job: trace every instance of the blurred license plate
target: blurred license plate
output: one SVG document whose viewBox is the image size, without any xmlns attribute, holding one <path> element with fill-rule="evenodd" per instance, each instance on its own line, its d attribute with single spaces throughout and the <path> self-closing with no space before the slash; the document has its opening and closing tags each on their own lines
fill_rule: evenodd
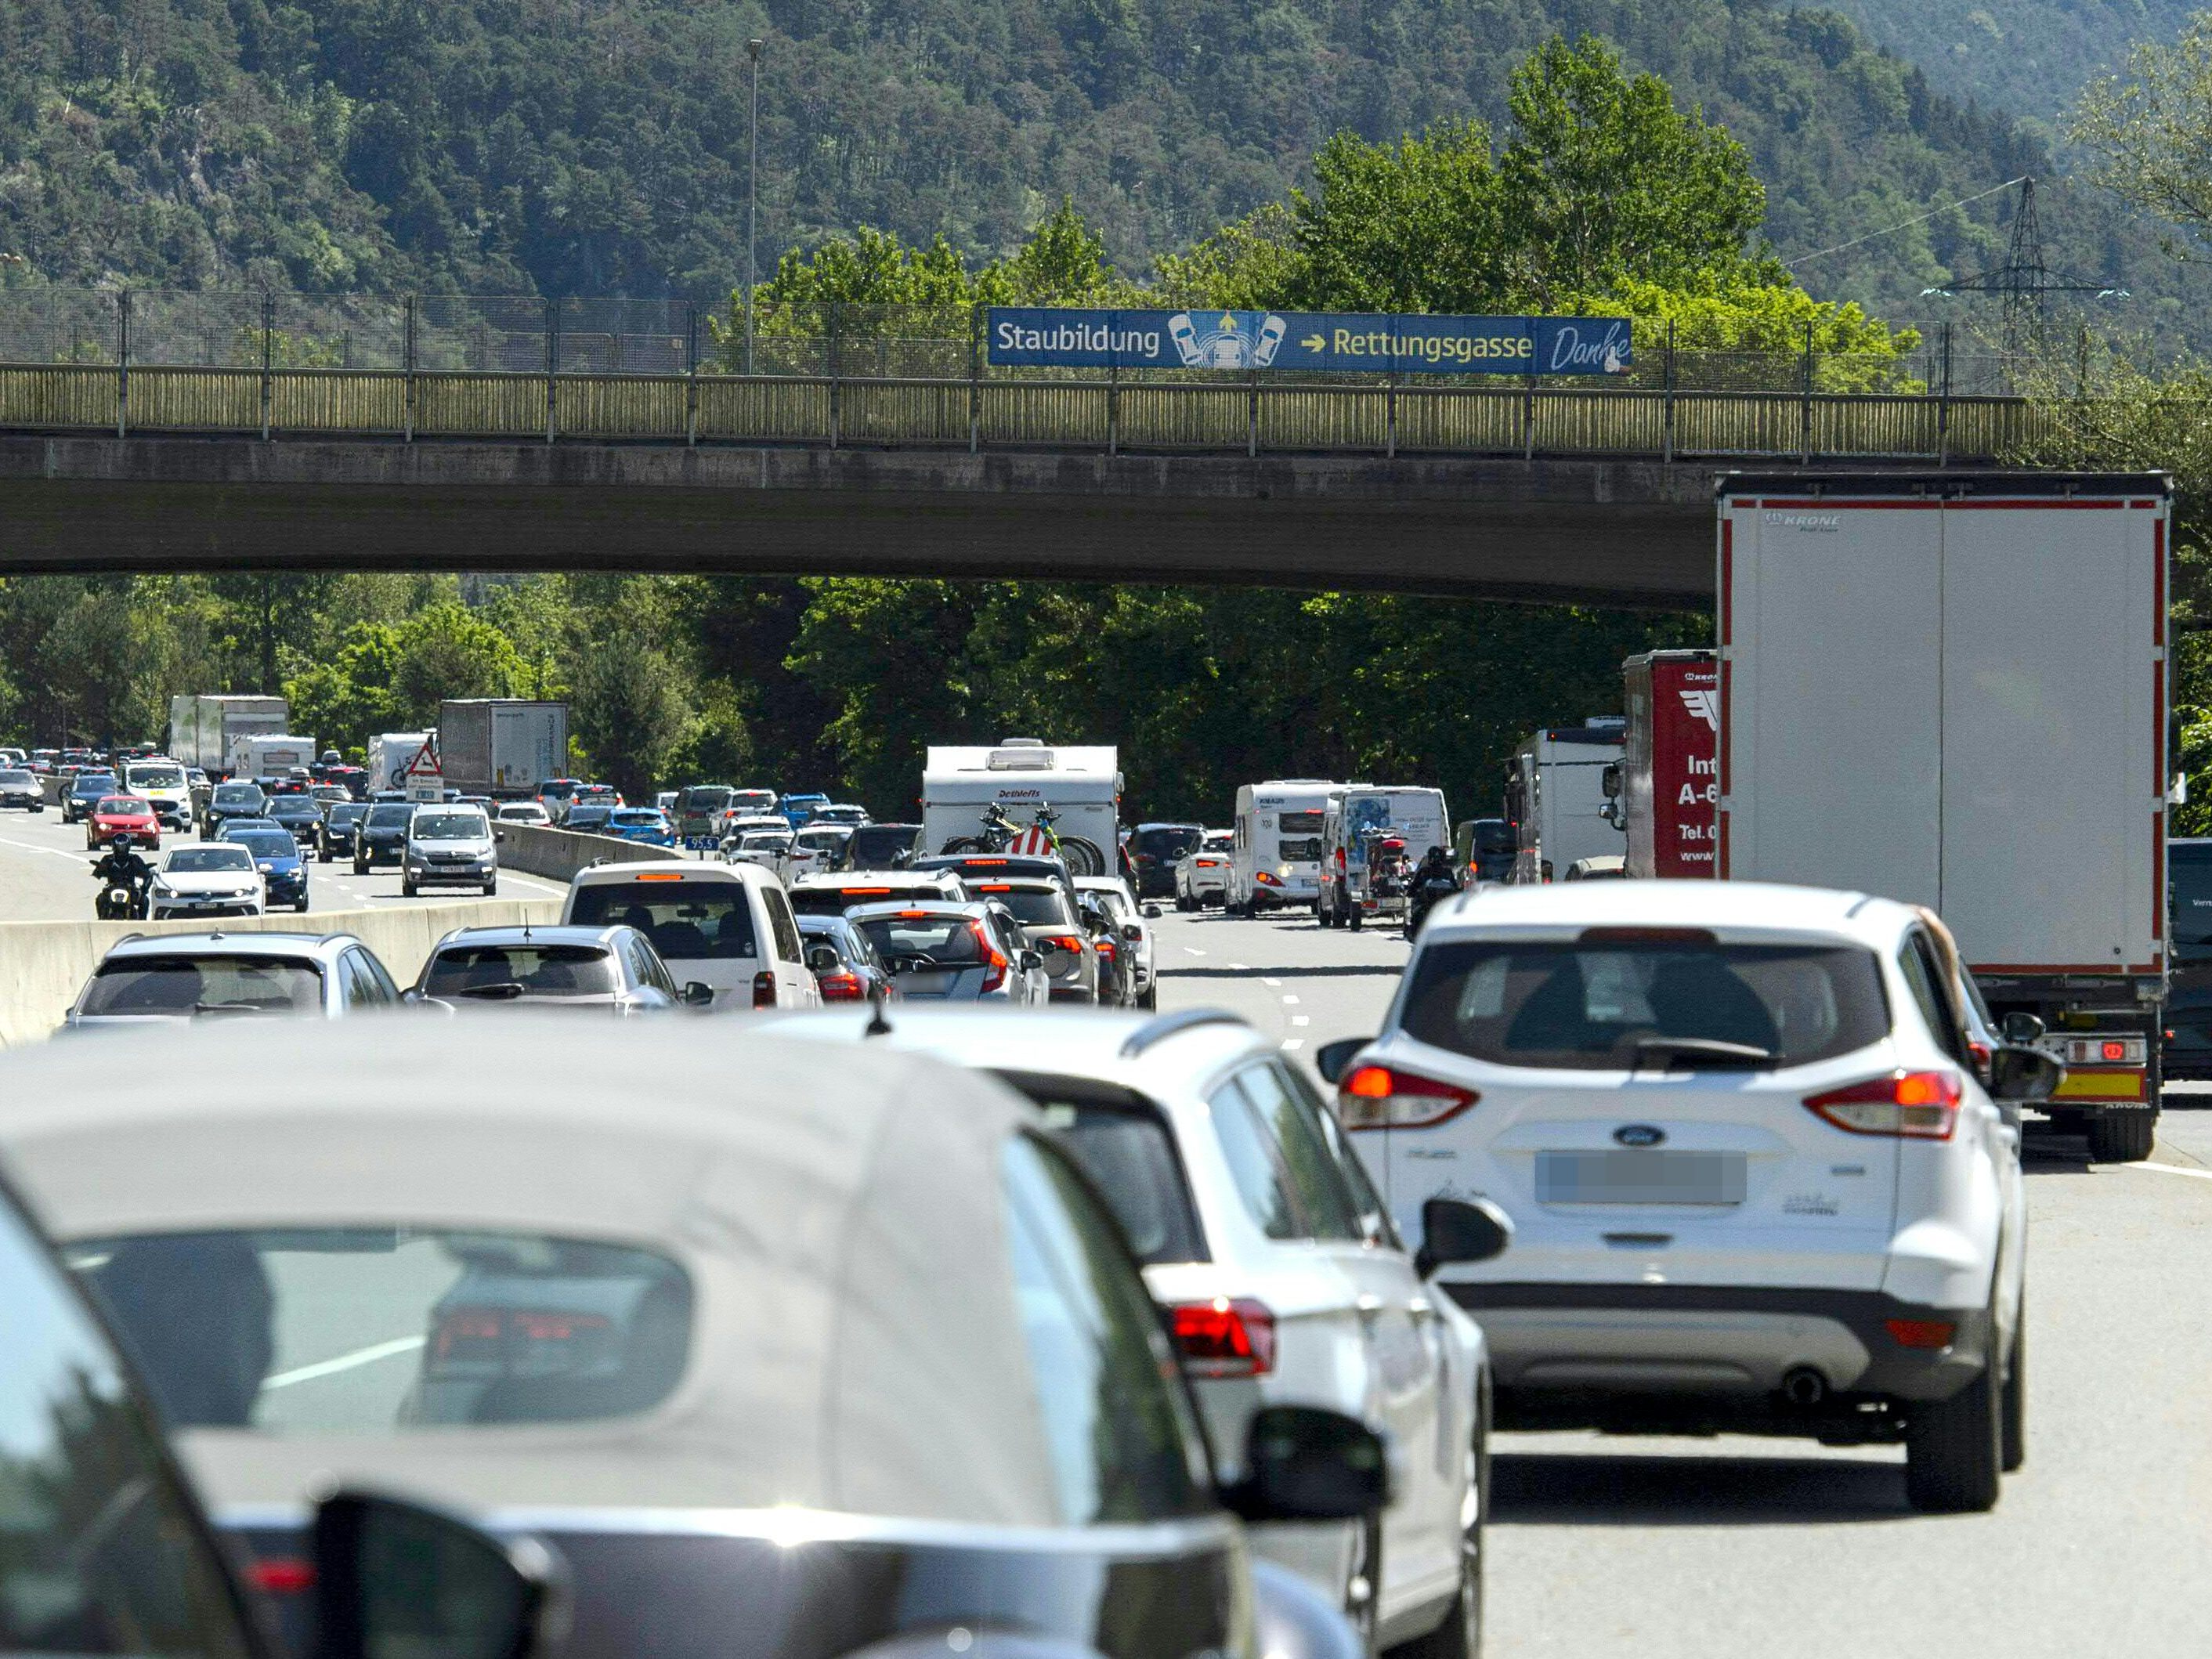
<svg viewBox="0 0 2212 1659">
<path fill-rule="evenodd" d="M 1562 1204 L 1688 1205 L 1719 1206 L 1741 1204 L 1745 1196 L 1746 1164 L 1741 1153 L 1625 1150 L 1540 1152 L 1536 1160 L 1537 1194 L 1540 1202 Z"/>
</svg>

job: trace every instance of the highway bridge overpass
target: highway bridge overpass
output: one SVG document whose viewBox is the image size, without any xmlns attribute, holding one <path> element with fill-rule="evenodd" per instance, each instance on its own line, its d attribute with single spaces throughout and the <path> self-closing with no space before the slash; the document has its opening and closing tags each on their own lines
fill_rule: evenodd
<svg viewBox="0 0 2212 1659">
<path fill-rule="evenodd" d="M 829 380 L 819 377 L 458 374 L 0 366 L 0 572 L 276 568 L 562 568 L 998 577 L 1372 589 L 1651 607 L 1702 606 L 1712 597 L 1712 482 L 1724 470 L 1996 464 L 2020 445 L 2034 410 L 2017 398 L 1494 387 Z"/>
</svg>

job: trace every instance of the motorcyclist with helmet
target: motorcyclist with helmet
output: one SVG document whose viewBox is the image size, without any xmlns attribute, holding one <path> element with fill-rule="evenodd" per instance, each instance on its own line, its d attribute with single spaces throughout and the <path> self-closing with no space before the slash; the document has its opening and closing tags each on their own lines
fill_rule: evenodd
<svg viewBox="0 0 2212 1659">
<path fill-rule="evenodd" d="M 128 832 L 114 836 L 105 855 L 92 866 L 92 874 L 104 884 L 97 908 L 103 919 L 142 919 L 148 914 L 149 890 L 154 872 L 152 866 L 136 851 L 134 839 Z M 127 907 L 119 917 L 114 914 L 118 908 L 107 896 L 117 890 L 126 895 Z"/>
<path fill-rule="evenodd" d="M 1462 878 L 1443 848 L 1431 845 L 1410 879 L 1407 931 L 1408 939 L 1417 936 L 1430 908 L 1463 890 Z"/>
</svg>

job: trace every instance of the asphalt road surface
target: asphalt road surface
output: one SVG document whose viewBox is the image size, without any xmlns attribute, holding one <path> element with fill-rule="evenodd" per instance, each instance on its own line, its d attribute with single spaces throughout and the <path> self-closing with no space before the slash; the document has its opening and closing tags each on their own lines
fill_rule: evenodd
<svg viewBox="0 0 2212 1659">
<path fill-rule="evenodd" d="M 1846 1659 L 1929 1651 L 2013 1659 L 2156 1658 L 2212 1652 L 2198 1592 L 2212 1569 L 2212 1096 L 2170 1092 L 2152 1164 L 2090 1166 L 2081 1141 L 2031 1127 L 2027 1152 L 2031 1207 L 2028 1460 L 1990 1516 L 1923 1518 L 1905 1507 L 1900 1452 L 1730 1437 L 1701 1440 L 1520 1434 L 1498 1436 L 1487 1589 L 1492 1659 Z M 1250 921 L 1169 911 L 1156 922 L 1163 1011 L 1212 1005 L 1236 1010 L 1302 1054 L 1331 1038 L 1372 1032 L 1394 993 L 1408 948 L 1390 933 L 1322 931 L 1304 912 Z"/>
<path fill-rule="evenodd" d="M 83 824 L 63 824 L 58 809 L 51 807 L 42 815 L 12 811 L 0 815 L 0 921 L 92 921 L 100 885 L 89 871 L 100 854 L 86 851 Z M 433 888 L 412 901 L 401 896 L 398 868 L 383 866 L 362 877 L 355 875 L 349 862 L 316 863 L 310 860 L 310 913 L 385 908 L 394 905 L 447 902 L 478 896 L 475 889 Z M 564 895 L 566 884 L 504 871 L 500 878 L 501 897 L 548 898 Z M 164 834 L 161 851 L 198 842 L 195 831 Z"/>
</svg>

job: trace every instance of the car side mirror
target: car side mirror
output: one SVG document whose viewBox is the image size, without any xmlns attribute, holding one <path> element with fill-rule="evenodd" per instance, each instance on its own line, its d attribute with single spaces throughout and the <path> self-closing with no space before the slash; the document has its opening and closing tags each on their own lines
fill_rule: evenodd
<svg viewBox="0 0 2212 1659">
<path fill-rule="evenodd" d="M 1044 959 L 1042 953 L 1033 949 L 1024 949 L 1019 954 L 1018 960 L 1018 965 L 1024 972 L 1035 971 L 1043 969 Z"/>
<path fill-rule="evenodd" d="M 688 981 L 683 988 L 682 1000 L 686 1006 L 702 1007 L 710 1006 L 714 999 L 714 988 L 703 981 Z"/>
<path fill-rule="evenodd" d="M 565 1570 L 549 1547 L 533 1537 L 499 1540 L 457 1516 L 382 1495 L 340 1491 L 318 1505 L 313 1525 L 318 1659 L 387 1659 L 398 1653 L 437 1654 L 443 1659 L 529 1659 L 550 1651 L 564 1632 L 569 1603 Z"/>
<path fill-rule="evenodd" d="M 1133 943 L 1141 942 L 1144 937 L 1144 930 L 1140 924 L 1132 923 L 1125 926 L 1121 931 L 1121 936 L 1124 940 Z"/>
<path fill-rule="evenodd" d="M 1514 1232 L 1513 1223 L 1504 1212 L 1490 1200 L 1431 1198 L 1422 1208 L 1423 1241 L 1414 1257 L 1415 1271 L 1425 1279 L 1446 1264 L 1476 1262 L 1494 1259 L 1508 1248 Z"/>
<path fill-rule="evenodd" d="M 1156 903 L 1146 903 L 1142 909 L 1142 915 L 1148 920 L 1160 918 L 1163 914 L 1161 907 Z"/>
<path fill-rule="evenodd" d="M 841 959 L 835 946 L 828 945 L 817 945 L 808 947 L 805 958 L 807 968 L 815 972 L 834 971 L 841 966 Z"/>
<path fill-rule="evenodd" d="M 1340 1081 L 1358 1053 L 1374 1041 L 1372 1037 L 1356 1037 L 1337 1040 L 1322 1045 L 1314 1052 L 1314 1063 L 1316 1071 L 1324 1081 L 1333 1085 Z"/>
<path fill-rule="evenodd" d="M 2002 1024 L 2002 1037 L 2006 1043 L 2025 1047 L 2033 1045 L 2045 1035 L 2046 1028 L 2045 1022 L 2037 1015 L 2025 1011 L 2017 1011 L 2006 1015 Z"/>
<path fill-rule="evenodd" d="M 1999 1100 L 2014 1102 L 2041 1102 L 2051 1098 L 2064 1074 L 2058 1062 L 2039 1048 L 2008 1044 L 1999 1048 L 1992 1057 L 1990 1067 L 1989 1092 Z"/>
<path fill-rule="evenodd" d="M 1250 1419 L 1243 1478 L 1221 1494 L 1226 1508 L 1249 1522 L 1364 1519 L 1382 1510 L 1391 1499 L 1388 1453 L 1381 1437 L 1355 1419 L 1340 1413 L 1313 1407 L 1279 1405 L 1260 1408 Z"/>
<path fill-rule="evenodd" d="M 1622 781 L 1621 763 L 1614 762 L 1603 766 L 1601 774 L 1601 788 L 1605 799 L 1616 799 L 1622 793 Z"/>
</svg>

